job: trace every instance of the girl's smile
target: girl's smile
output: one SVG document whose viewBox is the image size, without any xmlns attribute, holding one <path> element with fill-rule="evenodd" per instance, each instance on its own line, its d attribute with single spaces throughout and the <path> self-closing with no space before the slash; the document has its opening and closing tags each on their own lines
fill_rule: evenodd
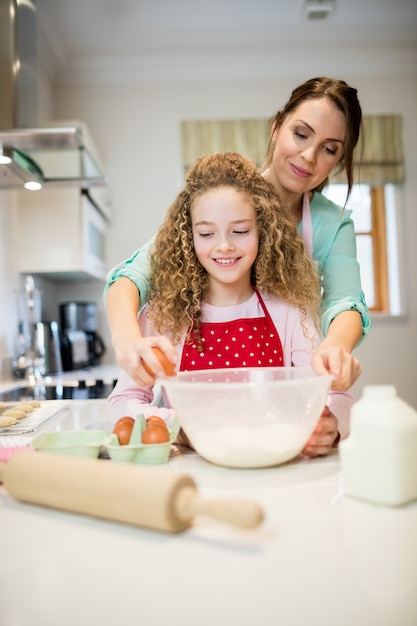
<svg viewBox="0 0 417 626">
<path fill-rule="evenodd" d="M 217 258 L 213 259 L 215 262 L 220 264 L 221 265 L 229 266 L 233 265 L 238 261 L 240 257 L 236 257 L 238 258 Z"/>
</svg>

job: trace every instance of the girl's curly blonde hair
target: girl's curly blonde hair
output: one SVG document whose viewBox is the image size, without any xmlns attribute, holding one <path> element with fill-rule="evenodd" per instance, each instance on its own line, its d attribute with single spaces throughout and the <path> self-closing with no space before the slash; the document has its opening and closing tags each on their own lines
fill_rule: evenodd
<svg viewBox="0 0 417 626">
<path fill-rule="evenodd" d="M 151 258 L 150 294 L 148 314 L 156 331 L 162 334 L 169 334 L 174 344 L 179 342 L 181 336 L 188 330 L 188 339 L 192 328 L 197 341 L 200 337 L 201 315 L 201 304 L 208 291 L 208 274 L 199 261 L 194 250 L 191 213 L 195 200 L 211 189 L 221 187 L 231 187 L 248 198 L 255 208 L 259 237 L 259 251 L 252 268 L 252 282 L 260 292 L 281 298 L 300 308 L 303 322 L 308 314 L 312 315 L 318 328 L 320 303 L 319 282 L 303 240 L 291 215 L 269 183 L 265 181 L 252 162 L 236 153 L 221 153 L 199 158 L 187 174 L 186 184 L 169 209 L 165 219 L 157 234 Z"/>
</svg>

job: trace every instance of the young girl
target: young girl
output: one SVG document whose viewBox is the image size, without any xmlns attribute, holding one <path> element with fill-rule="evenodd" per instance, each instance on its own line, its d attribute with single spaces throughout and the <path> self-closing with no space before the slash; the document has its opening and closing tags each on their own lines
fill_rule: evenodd
<svg viewBox="0 0 417 626">
<path fill-rule="evenodd" d="M 188 174 L 185 187 L 171 206 L 157 235 L 151 256 L 150 300 L 139 316 L 140 333 L 153 341 L 155 334 L 163 335 L 175 348 L 179 370 L 237 367 L 310 366 L 312 353 L 321 340 L 318 330 L 320 307 L 319 283 L 312 262 L 294 222 L 269 183 L 259 174 L 253 164 L 236 153 L 226 153 L 200 158 Z M 123 370 L 116 386 L 108 400 L 109 416 L 113 422 L 125 415 L 158 414 L 169 422 L 173 417 L 173 409 L 151 407 L 154 396 L 152 386 L 139 386 Z M 332 393 L 329 404 L 305 450 L 308 455 L 326 454 L 338 438 L 348 434 L 348 414 L 352 399 L 348 394 Z"/>
<path fill-rule="evenodd" d="M 332 170 L 336 168 L 346 171 L 349 191 L 353 182 L 353 152 L 359 137 L 362 115 L 356 89 L 341 80 L 321 77 L 309 80 L 295 88 L 286 104 L 274 115 L 264 177 L 271 184 L 290 210 L 292 218 L 302 234 L 318 267 L 322 288 L 322 316 L 321 325 L 325 338 L 313 355 L 311 363 L 318 374 L 329 372 L 336 377 L 334 388 L 347 390 L 360 375 L 360 365 L 351 353 L 357 344 L 370 330 L 370 318 L 361 287 L 359 268 L 356 258 L 356 239 L 350 211 L 342 209 L 324 197 L 321 192 Z M 153 354 L 150 341 L 142 337 L 136 321 L 139 304 L 144 305 L 148 298 L 149 252 L 152 240 L 128 259 L 110 271 L 107 278 L 106 297 L 107 314 L 117 361 L 139 384 L 150 384 L 152 379 L 142 366 L 142 359 L 149 363 L 155 373 L 162 374 L 161 364 Z M 175 359 L 175 353 L 162 336 L 157 342 L 168 358 Z"/>
</svg>

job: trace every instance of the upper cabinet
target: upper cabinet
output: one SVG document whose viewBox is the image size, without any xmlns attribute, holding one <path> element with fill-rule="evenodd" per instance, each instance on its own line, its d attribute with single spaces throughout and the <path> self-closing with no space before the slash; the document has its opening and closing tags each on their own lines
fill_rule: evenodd
<svg viewBox="0 0 417 626">
<path fill-rule="evenodd" d="M 48 187 L 36 192 L 22 191 L 18 192 L 18 208 L 16 245 L 17 251 L 18 271 L 22 273 L 43 274 L 51 278 L 76 279 L 90 277 L 104 280 L 107 269 L 107 236 L 111 215 L 111 205 L 107 187 L 95 187 L 86 191 L 75 187 L 59 185 L 58 187 Z"/>
</svg>

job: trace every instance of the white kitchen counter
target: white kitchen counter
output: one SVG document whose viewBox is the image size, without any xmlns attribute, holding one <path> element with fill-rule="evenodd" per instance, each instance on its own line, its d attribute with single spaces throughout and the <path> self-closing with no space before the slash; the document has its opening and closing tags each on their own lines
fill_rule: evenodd
<svg viewBox="0 0 417 626">
<path fill-rule="evenodd" d="M 0 626 L 166 626 L 305 626 L 416 626 L 417 619 L 417 502 L 397 509 L 384 508 L 347 498 L 341 492 L 338 453 L 316 460 L 299 460 L 278 468 L 257 470 L 231 470 L 210 465 L 193 452 L 181 452 L 175 449 L 167 466 L 170 471 L 190 474 L 197 483 L 200 495 L 206 497 L 249 498 L 261 504 L 266 514 L 265 522 L 254 530 L 240 530 L 210 519 L 199 518 L 191 529 L 177 535 L 172 535 L 15 502 L 0 487 Z M 70 409 L 54 428 L 79 428 L 101 425 L 105 418 L 105 400 L 70 401 Z"/>
</svg>

